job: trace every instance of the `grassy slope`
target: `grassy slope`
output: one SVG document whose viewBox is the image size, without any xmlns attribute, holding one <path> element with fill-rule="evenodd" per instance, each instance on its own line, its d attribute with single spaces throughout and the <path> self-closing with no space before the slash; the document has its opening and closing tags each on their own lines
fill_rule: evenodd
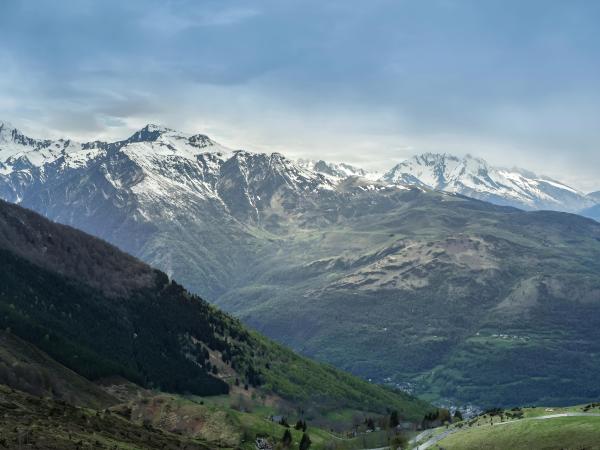
<svg viewBox="0 0 600 450">
<path fill-rule="evenodd" d="M 399 411 L 402 416 L 410 420 L 419 420 L 430 407 L 428 404 L 404 393 L 366 382 L 326 364 L 320 363 L 301 357 L 280 345 L 269 341 L 255 333 L 255 337 L 264 347 L 270 369 L 264 371 L 265 384 L 261 389 L 275 393 L 301 406 L 304 410 L 321 415 L 330 411 L 349 409 L 385 414 L 386 409 Z"/>
<path fill-rule="evenodd" d="M 211 447 L 201 441 L 134 424 L 116 414 L 77 408 L 61 402 L 31 396 L 0 385 L 0 413 L 2 417 L 0 424 L 0 446 L 7 448 L 28 448 L 32 445 L 37 448 L 84 449 L 99 448 L 129 450 L 140 449 L 179 449 L 183 447 L 192 450 L 207 450 Z"/>
<path fill-rule="evenodd" d="M 428 408 L 427 404 L 401 393 L 384 389 L 299 356 L 255 333 L 169 280 L 166 276 L 121 253 L 109 245 L 75 230 L 55 224 L 13 205 L 0 203 L 0 299 L 0 326 L 40 348 L 58 362 L 89 379 L 118 375 L 145 386 L 176 392 L 189 392 L 204 395 L 227 392 L 237 377 L 241 384 L 256 384 L 263 395 L 274 394 L 294 407 L 320 414 L 332 409 L 351 409 L 384 414 L 387 409 L 397 409 L 409 418 L 418 420 Z M 107 283 L 132 272 L 140 275 L 140 285 L 153 281 L 154 285 L 139 287 L 130 280 L 125 295 Z M 215 375 L 208 366 L 204 354 L 207 347 L 220 365 L 219 373 Z M 87 272 L 102 290 L 85 284 Z M 61 261 L 62 273 L 51 271 L 55 261 Z M 18 252 L 12 248 L 14 241 L 20 242 Z"/>
<path fill-rule="evenodd" d="M 101 409 L 117 403 L 117 399 L 109 395 L 97 386 L 81 376 L 58 363 L 36 347 L 12 334 L 0 330 L 0 382 L 35 395 L 54 398 L 75 405 Z"/>
<path fill-rule="evenodd" d="M 420 393 L 430 393 L 432 399 L 451 398 L 488 406 L 530 403 L 577 403 L 600 394 L 593 380 L 600 364 L 600 294 L 600 258 L 600 225 L 580 217 L 557 213 L 527 213 L 459 198 L 429 193 L 407 198 L 388 208 L 352 204 L 356 209 L 328 225 L 314 226 L 312 222 L 289 221 L 274 241 L 278 251 L 265 252 L 249 280 L 219 299 L 218 304 L 239 316 L 256 329 L 297 350 L 354 373 L 381 381 L 389 376 L 396 382 L 411 380 Z M 379 273 L 388 270 L 418 283 L 412 286 L 392 288 L 377 284 Z M 390 249 L 398 262 L 395 267 L 381 253 Z M 355 281 L 357 277 L 372 284 L 341 283 Z M 493 338 L 494 333 L 510 335 L 510 339 Z M 460 245 L 473 247 L 461 252 Z"/>
<path fill-rule="evenodd" d="M 284 434 L 286 427 L 267 419 L 274 412 L 268 408 L 257 407 L 251 411 L 241 412 L 227 406 L 231 399 L 227 399 L 223 402 L 214 401 L 215 399 L 184 398 L 166 394 L 162 394 L 155 396 L 131 401 L 126 405 L 115 406 L 114 411 L 126 409 L 131 413 L 131 419 L 136 423 L 150 423 L 156 427 L 180 434 L 195 437 L 218 447 L 238 447 L 246 449 L 254 449 L 254 440 L 256 436 L 268 437 L 272 442 L 278 442 Z M 365 443 L 375 446 L 383 445 L 387 442 L 384 434 L 376 433 L 350 439 L 328 432 L 309 423 L 308 432 L 312 442 L 311 448 L 316 450 L 332 448 L 352 450 L 363 448 Z M 290 429 L 295 443 L 300 441 L 303 433 L 291 427 Z M 293 422 L 295 417 L 289 415 L 289 421 Z"/>
<path fill-rule="evenodd" d="M 55 448 L 74 448 L 79 441 L 83 447 L 95 445 L 122 448 L 176 448 L 180 442 L 196 443 L 198 448 L 232 448 L 253 449 L 255 436 L 267 436 L 275 443 L 282 437 L 285 427 L 266 419 L 272 415 L 284 414 L 292 424 L 300 417 L 298 405 L 275 396 L 264 397 L 265 390 L 234 388 L 229 396 L 186 397 L 146 390 L 118 378 L 103 381 L 103 389 L 63 366 L 32 345 L 9 333 L 0 332 L 0 413 L 5 421 L 0 427 L 0 445 L 14 445 L 19 433 L 30 432 L 30 443 Z M 309 433 L 315 450 L 329 448 L 333 442 L 340 449 L 356 449 L 362 446 L 362 439 L 341 439 L 315 425 L 320 421 L 328 426 L 349 427 L 353 415 L 324 421 L 315 416 L 315 411 L 304 411 L 304 417 L 309 423 Z M 302 366 L 304 359 L 279 349 L 288 358 L 301 370 L 313 370 Z M 367 439 L 374 444 L 386 443 L 385 437 L 374 434 Z M 336 408 L 336 414 L 353 413 L 361 417 L 365 413 Z M 301 432 L 291 429 L 295 442 L 300 440 Z M 389 399 L 393 404 L 395 400 L 392 395 Z M 106 414 L 107 407 L 113 414 Z M 355 394 L 362 392 L 359 386 Z M 318 374 L 319 365 L 315 363 Z M 81 406 L 74 409 L 73 404 Z"/>
<path fill-rule="evenodd" d="M 562 407 L 537 407 L 508 410 L 504 411 L 503 416 L 485 414 L 453 425 L 449 428 L 457 431 L 437 442 L 433 448 L 443 448 L 447 450 L 458 450 L 485 449 L 496 450 L 513 449 L 517 450 L 558 449 L 595 449 L 600 448 L 600 415 L 600 403 L 594 403 L 585 405 Z M 591 416 L 565 417 L 547 417 L 566 413 L 586 414 Z M 445 426 L 434 430 L 432 436 L 439 434 L 448 430 Z M 511 414 L 522 414 L 521 418 L 510 417 Z"/>
<path fill-rule="evenodd" d="M 515 450 L 550 449 L 600 449 L 600 417 L 559 417 L 545 420 L 523 420 L 504 425 L 484 426 L 460 431 L 441 440 L 438 445 L 448 450 L 477 450 L 481 449 L 498 450 L 510 449 Z"/>
</svg>

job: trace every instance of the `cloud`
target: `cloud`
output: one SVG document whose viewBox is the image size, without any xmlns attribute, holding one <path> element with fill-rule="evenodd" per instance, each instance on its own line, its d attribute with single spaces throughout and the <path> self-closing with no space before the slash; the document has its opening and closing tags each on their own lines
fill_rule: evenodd
<svg viewBox="0 0 600 450">
<path fill-rule="evenodd" d="M 190 131 L 205 131 L 233 146 L 286 152 L 296 156 L 321 156 L 383 168 L 418 151 L 446 151 L 477 154 L 503 166 L 523 165 L 586 189 L 599 188 L 600 136 L 595 119 L 600 116 L 600 62 L 596 56 L 600 47 L 600 4 L 583 0 L 561 1 L 474 0 L 417 2 L 384 0 L 280 1 L 205 0 L 92 1 L 6 0 L 0 18 L 0 116 L 33 132 L 86 138 L 126 136 L 135 127 L 151 120 Z"/>
</svg>

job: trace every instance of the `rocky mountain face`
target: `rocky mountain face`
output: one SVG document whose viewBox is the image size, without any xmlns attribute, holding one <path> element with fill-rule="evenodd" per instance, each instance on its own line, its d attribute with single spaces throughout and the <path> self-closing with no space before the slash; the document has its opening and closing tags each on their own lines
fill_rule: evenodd
<svg viewBox="0 0 600 450">
<path fill-rule="evenodd" d="M 491 168 L 476 158 L 457 159 L 446 155 L 424 155 L 395 168 L 379 180 L 351 166 L 291 161 L 280 155 L 228 150 L 202 135 L 191 136 L 156 126 L 147 126 L 126 140 L 113 143 L 76 143 L 68 141 L 36 141 L 4 126 L 0 148 L 0 196 L 57 220 L 95 234 L 159 268 L 260 331 L 304 353 L 368 378 L 439 398 L 488 406 L 533 403 L 581 403 L 599 395 L 594 379 L 598 370 L 600 299 L 600 223 L 574 215 L 556 212 L 528 212 L 471 199 L 468 195 L 504 204 L 528 204 L 529 210 L 566 201 L 588 205 L 586 196 L 551 180 L 529 174 Z"/>
<path fill-rule="evenodd" d="M 402 183 L 423 186 L 433 189 L 460 194 L 497 204 L 512 206 L 527 210 L 555 210 L 577 213 L 596 204 L 596 199 L 555 180 L 520 169 L 507 169 L 489 166 L 484 160 L 468 155 L 462 158 L 447 154 L 426 153 L 411 158 L 395 166 L 382 177 L 383 181 L 391 183 Z"/>
<path fill-rule="evenodd" d="M 333 183 L 322 175 L 296 165 L 279 154 L 266 155 L 226 149 L 203 135 L 186 135 L 150 124 L 125 140 L 113 143 L 98 142 L 80 143 L 69 141 L 39 141 L 24 137 L 20 132 L 4 124 L 0 130 L 0 197 L 35 210 L 56 221 L 72 225 L 111 242 L 126 251 L 159 266 L 168 273 L 199 280 L 192 287 L 204 286 L 202 293 L 212 298 L 222 292 L 230 271 L 241 271 L 251 249 L 246 239 L 251 238 L 251 229 L 264 219 L 258 212 L 269 204 L 278 204 L 283 212 L 295 208 L 306 193 L 333 189 Z M 217 262 L 213 255 L 221 253 L 224 243 L 237 249 L 234 253 Z M 192 260 L 213 262 L 199 265 L 180 259 L 181 253 L 193 254 Z M 187 238 L 174 240 L 168 237 L 171 232 Z"/>
<path fill-rule="evenodd" d="M 314 160 L 300 159 L 296 163 L 308 170 L 322 174 L 334 181 L 337 182 L 344 180 L 350 177 L 358 177 L 365 178 L 369 180 L 376 180 L 380 178 L 379 174 L 367 171 L 361 168 L 345 163 L 333 163 L 321 160 L 316 161 Z"/>
</svg>

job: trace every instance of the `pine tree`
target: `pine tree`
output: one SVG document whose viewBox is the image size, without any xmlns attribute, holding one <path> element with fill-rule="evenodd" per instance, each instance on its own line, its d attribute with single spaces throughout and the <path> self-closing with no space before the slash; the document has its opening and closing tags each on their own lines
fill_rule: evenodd
<svg viewBox="0 0 600 450">
<path fill-rule="evenodd" d="M 309 449 L 311 445 L 311 441 L 309 436 L 307 435 L 309 434 L 304 433 L 300 442 L 299 446 L 299 450 L 307 450 Z"/>
<path fill-rule="evenodd" d="M 291 433 L 289 429 L 286 429 L 284 432 L 282 439 L 282 443 L 285 448 L 289 448 L 292 442 L 292 437 Z"/>
<path fill-rule="evenodd" d="M 390 421 L 389 423 L 391 428 L 394 428 L 398 426 L 400 422 L 399 420 L 399 416 L 398 411 L 394 410 L 390 415 Z"/>
</svg>

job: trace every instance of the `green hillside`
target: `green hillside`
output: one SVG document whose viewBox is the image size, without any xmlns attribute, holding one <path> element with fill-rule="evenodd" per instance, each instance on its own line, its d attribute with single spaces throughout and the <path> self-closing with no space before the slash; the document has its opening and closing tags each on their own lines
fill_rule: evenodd
<svg viewBox="0 0 600 450">
<path fill-rule="evenodd" d="M 574 407 L 564 408 L 517 408 L 499 413 L 489 414 L 454 425 L 449 428 L 441 427 L 419 442 L 422 444 L 435 436 L 449 434 L 433 444 L 430 448 L 452 450 L 470 450 L 481 449 L 500 450 L 509 449 L 520 450 L 543 449 L 600 449 L 600 411 L 597 404 Z"/>
<path fill-rule="evenodd" d="M 78 408 L 66 403 L 32 396 L 0 385 L 0 413 L 3 419 L 0 423 L 0 447 L 16 449 L 26 448 L 65 449 L 117 449 L 121 450 L 148 449 L 172 449 L 207 450 L 211 448 L 208 444 L 196 439 L 181 436 L 150 427 L 135 424 L 107 410 L 102 412 L 89 409 Z"/>
<path fill-rule="evenodd" d="M 600 224 L 575 215 L 549 212 L 526 212 L 444 194 L 412 191 L 408 192 L 348 194 L 342 203 L 337 197 L 297 216 L 276 215 L 278 226 L 256 235 L 270 243 L 246 279 L 217 300 L 217 304 L 263 333 L 303 353 L 366 378 L 405 384 L 431 399 L 473 403 L 483 406 L 523 404 L 575 404 L 600 396 L 600 389 L 594 381 L 600 362 Z"/>
<path fill-rule="evenodd" d="M 264 397 L 275 396 L 278 402 L 319 415 L 334 408 L 379 413 L 396 408 L 407 419 L 418 420 L 428 408 L 427 404 L 405 394 L 370 384 L 334 369 L 299 356 L 245 328 L 238 322 L 185 290 L 163 274 L 144 265 L 105 243 L 69 228 L 54 224 L 19 207 L 1 203 L 0 212 L 0 326 L 39 348 L 63 365 L 90 380 L 114 376 L 123 377 L 142 386 L 172 392 L 206 395 L 226 394 L 232 389 L 245 389 Z"/>
<path fill-rule="evenodd" d="M 292 403 L 278 403 L 272 395 L 265 401 L 254 388 L 247 390 L 233 386 L 229 395 L 201 397 L 189 395 L 185 396 L 144 389 L 118 377 L 103 379 L 97 385 L 63 366 L 35 347 L 10 333 L 0 332 L 0 413 L 3 419 L 0 425 L 0 448 L 14 448 L 20 441 L 24 448 L 119 448 L 230 448 L 254 450 L 256 437 L 266 438 L 272 443 L 279 443 L 287 429 L 295 443 L 299 442 L 304 432 L 292 426 L 300 419 L 308 425 L 307 432 L 315 450 L 328 449 L 351 450 L 363 448 L 366 441 L 376 447 L 388 443 L 388 434 L 384 432 L 364 434 L 356 438 L 347 438 L 345 434 L 326 431 L 333 427 L 349 430 L 351 423 L 343 416 L 353 414 L 362 419 L 367 416 L 365 412 L 337 409 L 330 410 L 328 415 L 315 416 L 313 412 L 300 409 Z M 283 413 L 291 427 L 268 418 Z M 371 416 L 378 420 L 380 416 Z"/>
</svg>

